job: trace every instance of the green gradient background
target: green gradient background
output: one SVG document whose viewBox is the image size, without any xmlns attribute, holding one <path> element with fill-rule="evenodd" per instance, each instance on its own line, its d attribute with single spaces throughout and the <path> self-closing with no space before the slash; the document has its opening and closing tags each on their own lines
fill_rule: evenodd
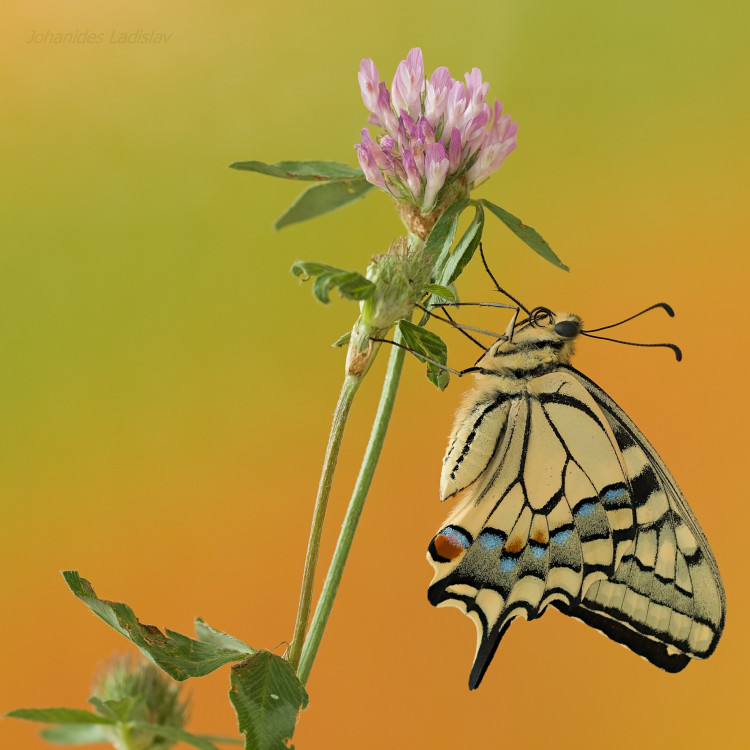
<svg viewBox="0 0 750 750">
<path fill-rule="evenodd" d="M 297 185 L 226 169 L 234 159 L 321 158 L 356 163 L 352 147 L 366 118 L 355 79 L 360 57 L 372 55 L 386 81 L 411 46 L 422 46 L 428 71 L 445 63 L 456 77 L 476 65 L 520 126 L 518 149 L 480 193 L 536 226 L 573 271 L 567 275 L 539 259 L 491 218 L 484 238 L 496 273 L 527 304 L 574 310 L 600 326 L 664 298 L 679 312 L 631 324 L 627 337 L 679 342 L 686 358 L 677 366 L 667 352 L 583 341 L 575 363 L 623 404 L 672 467 L 711 541 L 727 587 L 730 619 L 716 655 L 676 676 L 663 674 L 593 631 L 556 613 L 511 627 L 479 692 L 465 687 L 474 648 L 474 625 L 455 611 L 436 611 L 426 603 L 426 545 L 447 512 L 436 500 L 440 460 L 463 382 L 440 395 L 411 360 L 359 534 L 309 686 L 312 698 L 294 737 L 299 750 L 495 747 L 509 743 L 564 748 L 740 748 L 746 739 L 748 649 L 746 440 L 748 127 L 748 5 L 740 2 L 478 2 L 459 12 L 455 3 L 189 2 L 6 2 L 0 14 L 3 106 L 0 283 L 0 453 L 2 598 L 0 712 L 21 706 L 83 705 L 95 666 L 126 644 L 67 593 L 58 571 L 71 566 L 92 580 L 100 595 L 130 602 L 144 621 L 188 632 L 195 615 L 262 648 L 290 639 L 313 497 L 331 413 L 342 375 L 343 352 L 327 345 L 350 327 L 355 309 L 341 300 L 323 308 L 287 271 L 297 258 L 361 268 L 401 230 L 383 194 L 321 219 L 274 234 L 270 223 L 297 194 Z M 364 446 L 385 362 L 379 362 L 355 406 L 337 477 L 323 553 L 329 555 Z M 192 684 L 194 731 L 233 732 L 226 669 Z M 105 44 L 61 45 L 27 43 L 33 31 L 105 33 Z M 2 720 L 0 747 L 41 749 L 34 725 Z M 108 45 L 109 34 L 143 29 L 173 34 L 165 45 Z M 464 300 L 489 297 L 487 278 L 473 267 L 461 289 Z M 460 367 L 474 353 L 452 337 L 451 360 Z"/>
</svg>

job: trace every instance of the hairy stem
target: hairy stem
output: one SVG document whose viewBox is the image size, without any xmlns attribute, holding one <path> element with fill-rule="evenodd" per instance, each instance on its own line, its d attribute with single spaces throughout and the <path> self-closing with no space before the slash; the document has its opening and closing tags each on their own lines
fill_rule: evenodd
<svg viewBox="0 0 750 750">
<path fill-rule="evenodd" d="M 135 750 L 130 724 L 120 722 L 117 724 L 117 728 L 121 742 L 117 742 L 121 750 Z"/>
<path fill-rule="evenodd" d="M 366 451 L 323 588 L 307 637 L 304 642 L 297 672 L 298 677 L 302 683 L 306 683 L 329 617 L 364 504 L 381 451 L 392 411 L 401 374 L 405 351 L 397 346 L 392 349 L 377 412 Z M 396 332 L 395 340 L 400 343 L 400 333 Z"/>
<path fill-rule="evenodd" d="M 329 496 L 344 431 L 350 408 L 363 377 L 348 374 L 345 378 L 334 414 L 316 499 L 308 544 L 296 621 L 293 638 L 289 651 L 288 660 L 296 670 L 299 663 L 311 608 L 314 581 L 324 520 Z"/>
</svg>

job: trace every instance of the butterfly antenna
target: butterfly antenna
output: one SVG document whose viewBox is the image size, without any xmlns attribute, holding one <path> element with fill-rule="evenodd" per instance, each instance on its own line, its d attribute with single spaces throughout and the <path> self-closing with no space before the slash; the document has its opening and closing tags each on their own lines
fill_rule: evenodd
<svg viewBox="0 0 750 750">
<path fill-rule="evenodd" d="M 589 332 L 581 331 L 581 334 L 591 338 L 613 342 L 627 345 L 643 347 L 656 347 L 669 348 L 674 352 L 677 361 L 682 361 L 682 353 L 679 347 L 670 343 L 642 343 L 626 341 L 607 337 L 593 335 Z M 598 331 L 603 329 L 594 329 Z"/>
<path fill-rule="evenodd" d="M 481 368 L 468 368 L 465 370 L 459 371 L 449 367 L 446 365 L 430 358 L 419 352 L 401 343 L 391 340 L 383 338 L 370 338 L 373 341 L 390 344 L 403 349 L 413 354 L 420 360 L 434 365 L 440 369 L 456 375 L 460 377 L 470 372 L 478 371 Z"/>
<path fill-rule="evenodd" d="M 451 307 L 479 306 L 484 307 L 491 307 L 515 310 L 519 309 L 517 305 L 512 305 L 503 303 L 483 302 L 464 302 L 457 301 L 453 302 L 448 302 L 436 304 L 433 306 L 442 308 Z"/>
<path fill-rule="evenodd" d="M 664 302 L 660 302 L 650 306 L 639 312 L 627 318 L 616 323 L 590 330 L 582 333 L 591 333 L 609 329 L 621 325 L 634 319 L 654 309 L 659 308 L 665 310 L 670 317 L 674 317 L 675 314 L 671 306 Z"/>
<path fill-rule="evenodd" d="M 485 351 L 487 351 L 488 347 L 486 347 L 465 332 L 470 331 L 490 336 L 496 339 L 501 338 L 501 335 L 496 332 L 483 329 L 458 323 L 451 318 L 448 313 L 447 310 L 443 309 L 448 318 L 443 318 L 432 313 L 429 313 L 438 320 L 449 323 L 473 341 Z"/>
<path fill-rule="evenodd" d="M 429 309 L 419 304 L 415 306 L 429 316 L 441 321 L 447 323 L 459 331 L 484 351 L 488 350 L 484 345 L 468 333 L 468 329 L 480 333 L 491 333 L 470 327 L 464 326 L 453 319 L 443 305 L 435 305 L 440 308 L 446 317 L 444 318 L 436 314 Z"/>
<path fill-rule="evenodd" d="M 480 241 L 479 248 L 480 256 L 486 271 L 498 291 L 512 301 L 528 315 L 530 314 L 529 310 L 517 299 L 502 288 L 491 271 L 488 265 L 484 252 L 482 243 Z"/>
</svg>

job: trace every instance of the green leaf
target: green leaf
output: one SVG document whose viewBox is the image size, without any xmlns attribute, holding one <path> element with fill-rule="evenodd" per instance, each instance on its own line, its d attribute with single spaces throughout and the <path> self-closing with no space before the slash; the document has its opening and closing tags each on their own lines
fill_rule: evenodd
<svg viewBox="0 0 750 750">
<path fill-rule="evenodd" d="M 427 375 L 428 380 L 440 390 L 445 390 L 450 380 L 450 374 L 448 371 L 438 368 L 431 364 L 428 364 Z"/>
<path fill-rule="evenodd" d="M 373 188 L 372 184 L 366 181 L 363 176 L 355 179 L 331 181 L 311 186 L 302 192 L 283 214 L 274 222 L 274 228 L 278 230 L 286 226 L 313 218 L 342 207 L 363 197 Z"/>
<path fill-rule="evenodd" d="M 61 708 L 42 708 L 17 709 L 5 714 L 8 717 L 47 723 L 66 724 L 101 724 L 110 725 L 115 723 L 115 719 L 101 716 L 89 711 L 81 709 L 59 707 Z"/>
<path fill-rule="evenodd" d="M 341 296 L 354 300 L 361 300 L 371 297 L 375 289 L 374 285 L 361 274 L 355 271 L 342 271 L 331 275 L 325 274 L 318 277 L 313 284 L 314 293 L 319 300 L 327 302 L 329 294 L 332 288 L 338 287 Z"/>
<path fill-rule="evenodd" d="M 435 297 L 452 302 L 458 301 L 455 291 L 450 287 L 437 284 L 429 284 L 424 288 L 428 291 Z"/>
<path fill-rule="evenodd" d="M 428 258 L 439 258 L 451 245 L 456 234 L 458 218 L 461 212 L 472 202 L 468 199 L 461 199 L 446 209 L 433 227 L 425 243 L 424 252 Z"/>
<path fill-rule="evenodd" d="M 229 649 L 250 654 L 254 653 L 255 650 L 240 640 L 226 633 L 215 629 L 209 625 L 199 617 L 195 621 L 195 629 L 198 640 L 202 642 L 212 644 L 220 648 Z"/>
<path fill-rule="evenodd" d="M 203 734 L 199 735 L 196 735 L 202 738 L 219 744 L 229 744 L 244 745 L 244 739 L 236 738 L 232 738 L 224 736 L 216 735 L 208 735 Z"/>
<path fill-rule="evenodd" d="M 409 347 L 418 358 L 423 362 L 425 357 L 434 360 L 443 365 L 447 363 L 447 347 L 444 341 L 435 333 L 404 319 L 397 321 L 405 345 Z"/>
<path fill-rule="evenodd" d="M 162 725 L 139 722 L 133 722 L 132 726 L 134 730 L 148 732 L 154 735 L 163 737 L 176 742 L 181 742 L 198 748 L 201 750 L 219 750 L 207 737 L 196 735 L 173 726 Z"/>
<path fill-rule="evenodd" d="M 286 161 L 270 164 L 258 161 L 233 162 L 230 167 L 236 169 L 256 172 L 286 179 L 312 181 L 320 183 L 307 188 L 279 218 L 274 225 L 276 229 L 322 215 L 364 197 L 373 187 L 365 178 L 362 170 L 342 163 L 321 161 Z"/>
<path fill-rule="evenodd" d="M 177 632 L 166 630 L 166 635 L 154 626 L 141 624 L 128 604 L 99 599 L 88 581 L 80 577 L 77 571 L 64 571 L 63 575 L 73 594 L 88 606 L 92 611 L 109 625 L 134 643 L 145 656 L 176 680 L 205 675 L 227 663 L 244 659 L 248 653 L 232 649 L 220 648 L 212 644 L 194 640 Z"/>
<path fill-rule="evenodd" d="M 441 365 L 445 366 L 447 362 L 447 347 L 444 341 L 436 334 L 420 326 L 416 325 L 402 318 L 397 324 L 401 334 L 403 343 L 415 354 L 420 361 L 433 360 L 433 362 L 428 362 L 427 377 L 432 383 L 442 390 L 448 385 L 450 374 Z"/>
<path fill-rule="evenodd" d="M 451 284 L 456 280 L 473 255 L 481 240 L 484 223 L 484 211 L 481 204 L 477 203 L 475 215 L 472 221 L 453 250 L 448 247 L 441 254 L 436 262 L 436 274 L 439 273 L 438 280 L 441 285 Z"/>
<path fill-rule="evenodd" d="M 94 706 L 98 713 L 115 721 L 126 722 L 129 720 L 135 704 L 143 699 L 132 696 L 128 696 L 119 700 L 103 700 L 96 696 L 92 696 L 87 701 Z"/>
<path fill-rule="evenodd" d="M 335 272 L 341 272 L 343 270 L 323 263 L 306 261 L 296 261 L 290 268 L 291 273 L 299 278 L 303 281 L 307 281 L 312 277 L 317 276 L 321 274 Z"/>
<path fill-rule="evenodd" d="M 369 298 L 375 291 L 375 285 L 359 272 L 353 271 L 348 271 L 320 263 L 299 261 L 292 265 L 291 272 L 303 281 L 307 281 L 312 277 L 317 277 L 314 283 L 313 290 L 316 297 L 326 305 L 329 301 L 329 294 L 333 288 L 338 287 L 341 296 L 355 300 L 361 300 Z"/>
<path fill-rule="evenodd" d="M 267 651 L 258 651 L 242 663 L 232 667 L 230 699 L 236 711 L 240 730 L 246 737 L 245 750 L 289 750 L 291 746 L 286 743 L 293 736 L 297 714 L 308 704 L 308 696 L 290 664 L 280 657 Z"/>
<path fill-rule="evenodd" d="M 349 344 L 351 337 L 351 331 L 348 331 L 343 335 L 336 340 L 331 346 L 334 347 L 341 347 L 346 346 Z"/>
<path fill-rule="evenodd" d="M 524 242 L 532 249 L 554 265 L 564 270 L 568 271 L 569 267 L 563 263 L 537 231 L 531 227 L 525 224 L 519 219 L 500 207 L 484 199 L 480 201 Z"/>
<path fill-rule="evenodd" d="M 113 731 L 109 726 L 86 724 L 67 724 L 59 726 L 45 728 L 39 733 L 43 738 L 52 743 L 67 745 L 79 745 L 101 743 L 112 743 L 113 737 Z"/>
<path fill-rule="evenodd" d="M 362 178 L 363 174 L 362 170 L 339 162 L 321 161 L 284 161 L 273 164 L 269 164 L 259 161 L 243 161 L 230 164 L 230 168 L 255 172 L 280 178 L 296 180 L 350 180 Z"/>
<path fill-rule="evenodd" d="M 424 301 L 423 306 L 429 310 L 436 306 L 447 303 L 452 303 L 458 301 L 458 296 L 454 285 L 444 286 L 437 284 L 429 284 L 424 288 L 431 293 L 428 298 Z M 420 327 L 426 325 L 430 317 L 428 313 L 424 312 L 418 324 Z"/>
</svg>

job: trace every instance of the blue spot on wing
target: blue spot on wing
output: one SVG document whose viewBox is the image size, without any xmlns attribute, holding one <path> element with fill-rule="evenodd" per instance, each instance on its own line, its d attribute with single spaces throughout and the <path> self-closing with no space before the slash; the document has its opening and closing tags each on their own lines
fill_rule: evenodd
<svg viewBox="0 0 750 750">
<path fill-rule="evenodd" d="M 543 557 L 546 551 L 547 547 L 543 545 L 536 544 L 532 542 L 528 544 L 532 553 L 535 558 L 539 559 Z"/>
<path fill-rule="evenodd" d="M 471 544 L 471 540 L 469 536 L 459 528 L 450 526 L 441 530 L 439 534 L 448 537 L 458 545 L 466 548 Z"/>
<path fill-rule="evenodd" d="M 499 531 L 492 529 L 485 529 L 480 534 L 477 540 L 484 549 L 488 551 L 491 551 L 502 545 L 506 540 L 506 535 Z"/>
<path fill-rule="evenodd" d="M 505 573 L 510 573 L 516 566 L 518 561 L 518 557 L 503 557 L 500 561 L 499 566 L 500 570 Z"/>
<path fill-rule="evenodd" d="M 565 544 L 570 537 L 572 533 L 572 529 L 564 529 L 552 535 L 551 539 L 555 542 L 562 545 Z"/>
<path fill-rule="evenodd" d="M 575 514 L 581 517 L 585 517 L 590 515 L 594 510 L 596 506 L 596 502 L 583 502 L 575 511 Z"/>
<path fill-rule="evenodd" d="M 626 488 L 622 486 L 618 486 L 607 489 L 601 496 L 603 501 L 613 503 L 622 497 L 626 492 Z"/>
</svg>

